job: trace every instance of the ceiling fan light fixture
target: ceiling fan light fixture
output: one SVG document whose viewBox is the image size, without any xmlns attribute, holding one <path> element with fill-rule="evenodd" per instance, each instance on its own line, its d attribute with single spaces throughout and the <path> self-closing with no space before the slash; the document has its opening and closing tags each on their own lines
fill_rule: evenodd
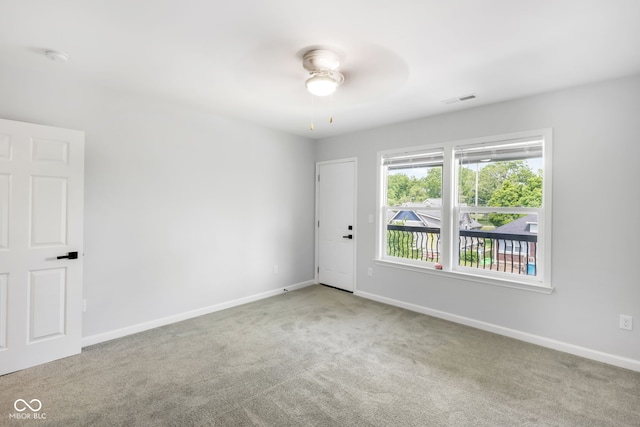
<svg viewBox="0 0 640 427">
<path fill-rule="evenodd" d="M 306 87 L 308 91 L 312 94 L 316 96 L 326 96 L 330 95 L 335 92 L 338 86 L 338 82 L 331 77 L 327 75 L 315 75 L 305 81 Z"/>
<path fill-rule="evenodd" d="M 305 84 L 308 91 L 315 96 L 327 96 L 332 94 L 344 81 L 344 75 L 338 71 L 340 64 L 340 58 L 335 52 L 324 49 L 314 49 L 305 53 L 303 57 L 303 66 L 309 73 L 310 77 L 307 79 Z"/>
</svg>

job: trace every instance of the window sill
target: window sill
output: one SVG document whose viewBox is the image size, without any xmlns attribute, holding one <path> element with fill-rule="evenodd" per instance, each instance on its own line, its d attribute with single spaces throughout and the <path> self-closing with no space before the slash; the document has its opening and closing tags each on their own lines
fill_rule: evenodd
<svg viewBox="0 0 640 427">
<path fill-rule="evenodd" d="M 553 293 L 553 287 L 526 281 L 511 280 L 499 277 L 493 277 L 486 275 L 480 275 L 458 270 L 454 271 L 439 270 L 431 266 L 419 266 L 414 264 L 385 259 L 376 259 L 375 263 L 382 266 L 412 271 L 424 274 L 427 274 L 454 279 L 463 280 L 487 285 L 504 287 L 538 293 L 549 294 Z"/>
</svg>

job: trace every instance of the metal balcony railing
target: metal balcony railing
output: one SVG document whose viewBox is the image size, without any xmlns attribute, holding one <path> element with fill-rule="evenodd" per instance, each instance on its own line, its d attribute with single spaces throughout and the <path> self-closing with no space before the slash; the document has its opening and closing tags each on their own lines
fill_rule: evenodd
<svg viewBox="0 0 640 427">
<path fill-rule="evenodd" d="M 460 230 L 459 237 L 458 257 L 460 266 L 535 276 L 537 272 L 537 234 L 511 234 L 488 231 L 470 230 Z M 440 263 L 440 228 L 396 225 L 387 224 L 387 255 L 403 258 Z"/>
</svg>

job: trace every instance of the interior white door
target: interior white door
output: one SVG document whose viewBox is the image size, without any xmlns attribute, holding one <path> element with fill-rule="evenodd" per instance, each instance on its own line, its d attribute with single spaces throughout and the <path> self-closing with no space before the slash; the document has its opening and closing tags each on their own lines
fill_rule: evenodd
<svg viewBox="0 0 640 427">
<path fill-rule="evenodd" d="M 0 375 L 75 354 L 81 351 L 84 165 L 84 132 L 75 131 L 0 119 Z"/>
<path fill-rule="evenodd" d="M 354 271 L 356 230 L 355 217 L 356 185 L 356 164 L 355 160 L 327 163 L 318 163 L 317 168 L 317 215 L 318 257 L 317 262 L 318 282 L 324 284 L 352 292 L 354 291 Z"/>
</svg>

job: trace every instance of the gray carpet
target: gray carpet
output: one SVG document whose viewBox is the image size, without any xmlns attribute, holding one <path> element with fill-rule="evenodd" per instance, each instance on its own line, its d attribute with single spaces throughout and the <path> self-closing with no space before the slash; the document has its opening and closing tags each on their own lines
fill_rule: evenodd
<svg viewBox="0 0 640 427">
<path fill-rule="evenodd" d="M 111 426 L 241 426 L 245 425 L 284 426 L 640 426 L 640 374 L 359 298 L 344 292 L 320 286 L 312 286 L 253 303 L 86 348 L 81 355 L 0 377 L 0 425 Z M 41 400 L 46 420 L 15 420 L 8 417 L 17 398 Z"/>
</svg>

